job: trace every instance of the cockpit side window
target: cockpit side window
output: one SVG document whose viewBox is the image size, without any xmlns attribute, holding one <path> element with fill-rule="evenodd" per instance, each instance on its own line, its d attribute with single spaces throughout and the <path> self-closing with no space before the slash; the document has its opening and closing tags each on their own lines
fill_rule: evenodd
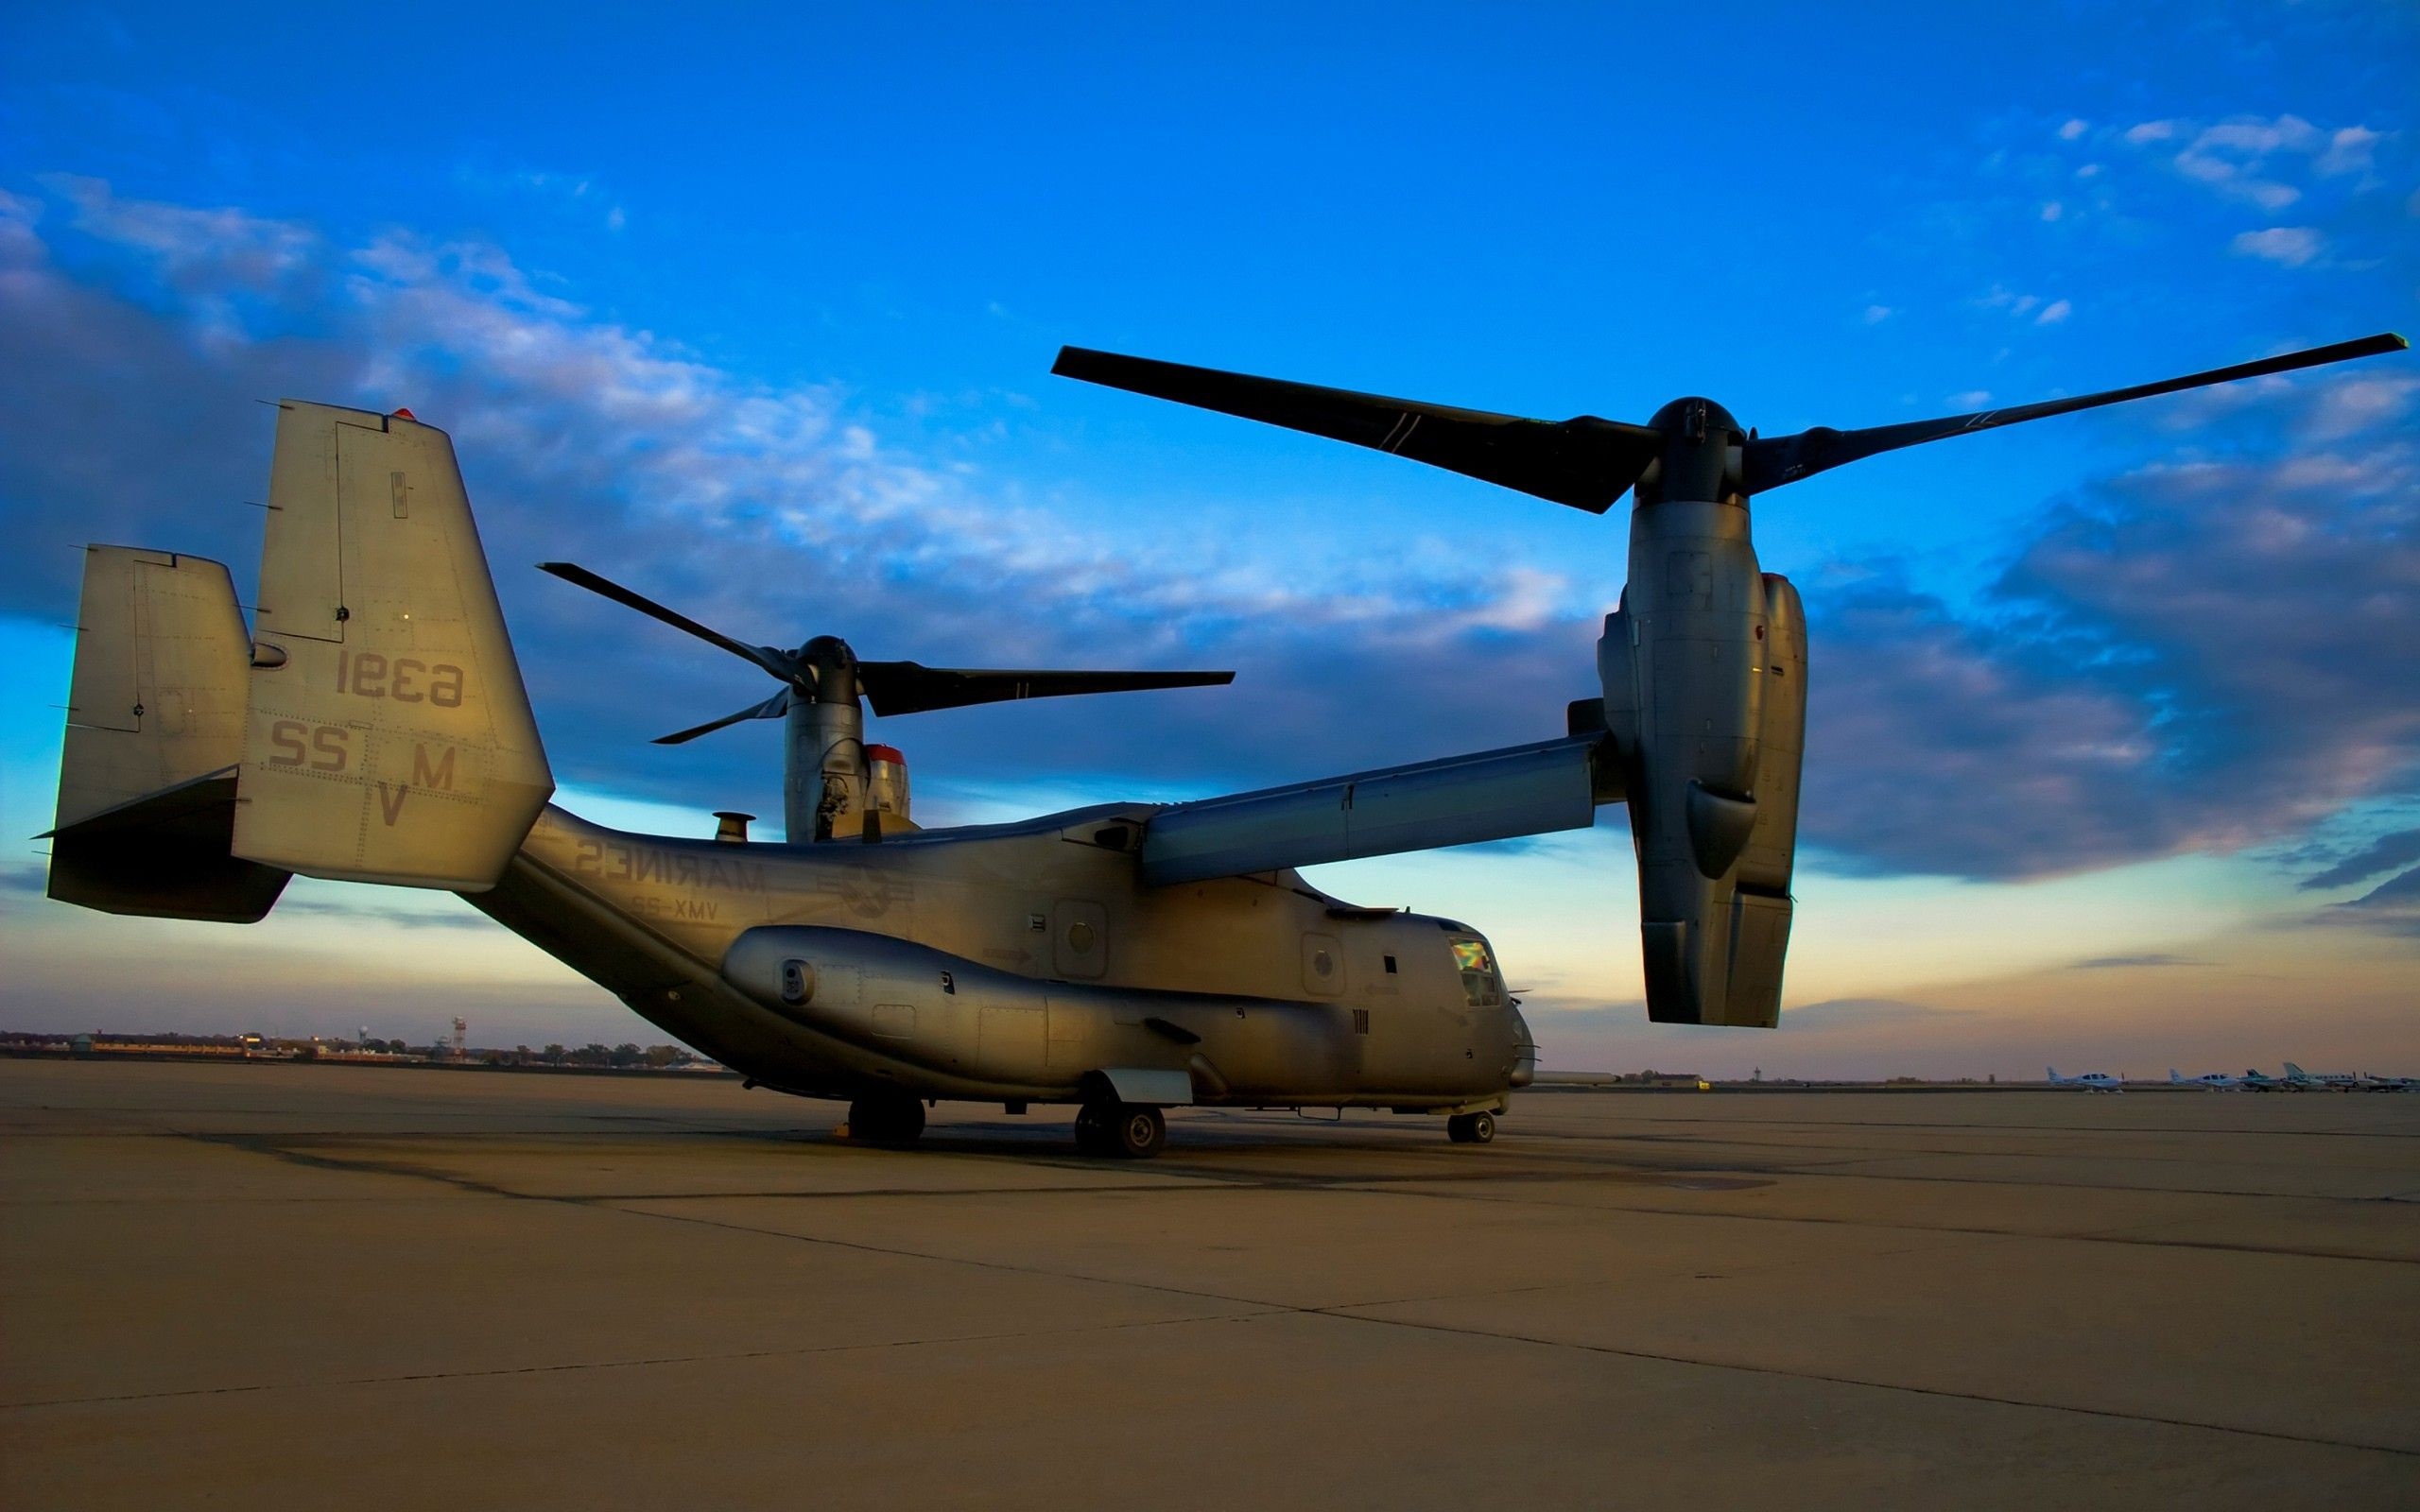
<svg viewBox="0 0 2420 1512">
<path fill-rule="evenodd" d="M 1486 941 L 1474 937 L 1458 937 L 1449 942 L 1468 1005 L 1474 1007 L 1495 1007 L 1504 1005 L 1503 988 Z"/>
</svg>

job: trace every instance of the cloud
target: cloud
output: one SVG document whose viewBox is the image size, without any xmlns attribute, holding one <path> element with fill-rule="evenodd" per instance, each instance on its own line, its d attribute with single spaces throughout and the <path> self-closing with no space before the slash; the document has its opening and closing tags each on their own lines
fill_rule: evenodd
<svg viewBox="0 0 2420 1512">
<path fill-rule="evenodd" d="M 838 630 L 870 656 L 953 662 L 1236 666 L 1239 687 L 928 714 L 900 731 L 921 771 L 1007 772 L 1064 786 L 1136 773 L 1167 796 L 1282 782 L 1558 732 L 1564 701 L 1587 693 L 1601 593 L 1552 563 L 1409 540 L 1382 554 L 1309 541 L 1283 560 L 1177 519 L 1122 536 L 1081 530 L 976 472 L 900 451 L 829 387 L 759 383 L 663 335 L 598 317 L 490 246 L 391 232 L 354 246 L 245 214 L 124 202 L 84 180 L 55 191 L 74 223 L 56 230 L 41 200 L 0 204 L 0 495 L 24 549 L 0 558 L 0 610 L 56 619 L 75 592 L 69 542 L 101 538 L 190 548 L 251 573 L 269 421 L 247 401 L 294 392 L 384 408 L 406 403 L 455 433 L 558 772 L 566 782 L 703 808 L 768 807 L 777 782 L 775 731 L 758 725 L 666 752 L 645 739 L 762 696 L 758 673 L 521 566 L 571 555 L 738 637 L 786 642 Z M 2022 878 L 2289 837 L 2358 799 L 2408 789 L 2420 762 L 2419 495 L 2401 379 L 2290 380 L 2227 420 L 2229 451 L 2108 480 L 2045 516 L 1978 603 L 1958 610 L 1864 562 L 1808 582 L 1815 686 L 1804 827 L 1830 863 L 1859 870 Z M 2061 302 L 1998 290 L 1986 301 L 2042 319 Z"/>
<path fill-rule="evenodd" d="M 2169 165 L 2182 176 L 2231 198 L 2273 214 L 2301 200 L 2313 180 L 2350 178 L 2358 191 L 2376 187 L 2375 153 L 2389 134 L 2357 124 L 2326 130 L 2290 112 L 2274 117 L 2238 116 L 2206 125 L 2166 119 L 2142 123 L 2122 133 L 2123 141 L 2137 147 L 2163 147 L 2181 139 L 2185 144 L 2169 158 Z"/>
<path fill-rule="evenodd" d="M 2031 317 L 2031 323 L 2038 325 L 2055 324 L 2065 320 L 2072 312 L 2072 302 L 2065 298 L 2049 299 L 2040 295 L 2013 290 L 1996 284 L 1987 293 L 1974 301 L 1979 307 L 2002 311 L 2014 318 Z M 2046 215 L 2044 219 L 2057 219 L 2055 215 Z"/>
<path fill-rule="evenodd" d="M 1841 998 L 1787 1007 L 1780 1017 L 1776 1031 L 1828 1031 L 1844 1027 L 1907 1025 L 1927 1021 L 1939 1021 L 1948 1010 L 1912 1002 L 1884 998 Z"/>
<path fill-rule="evenodd" d="M 1803 1033 L 1821 1033 L 1876 1025 L 1887 1027 L 1960 1017 L 1959 1011 L 1904 1000 L 1877 997 L 1855 997 L 1784 1006 L 1777 1029 Z M 1634 1031 L 1641 1028 L 1646 1005 L 1640 1001 L 1607 1004 L 1599 1000 L 1568 998 L 1531 993 L 1521 997 L 1522 1011 L 1543 1041 L 1566 1043 L 1574 1034 L 1597 1030 Z M 1659 1026 L 1652 1031 L 1678 1043 L 1691 1039 L 1691 1030 Z M 1567 1066 L 1567 1057 L 1549 1063 Z"/>
<path fill-rule="evenodd" d="M 230 208 L 200 208 L 118 198 L 100 180 L 56 174 L 43 180 L 76 207 L 75 226 L 103 241 L 148 253 L 169 277 L 197 289 L 230 286 L 268 291 L 317 266 L 322 249 L 319 236 L 307 228 Z"/>
<path fill-rule="evenodd" d="M 2069 970 L 2102 970 L 2146 968 L 2162 968 L 2208 964 L 2198 958 L 2164 953 L 2145 953 L 2097 957 L 2073 963 Z"/>
<path fill-rule="evenodd" d="M 2356 885 L 2384 872 L 2420 860 L 2420 827 L 2381 835 L 2364 849 L 2299 883 L 2304 890 L 2328 890 Z"/>
<path fill-rule="evenodd" d="M 2358 126 L 2341 129 L 2332 134 L 2325 149 L 2314 162 L 2315 170 L 2324 175 L 2369 174 L 2374 164 L 2373 150 L 2384 138 L 2382 133 Z"/>
<path fill-rule="evenodd" d="M 2152 467 L 2105 483 L 2048 515 L 1986 594 L 1983 617 L 1965 616 L 1883 574 L 1809 592 L 1812 702 L 1803 828 L 1810 842 L 1881 868 L 2002 877 L 2059 873 L 2180 851 L 2226 851 L 2295 834 L 2360 798 L 2411 790 L 2420 758 L 2420 472 L 2408 440 L 2375 435 L 2367 444 L 2258 460 L 2241 456 Z M 2289 434 L 2329 407 L 2334 385 L 2305 385 L 2276 422 Z"/>
<path fill-rule="evenodd" d="M 2089 124 L 2081 118 L 2070 118 L 2062 124 L 2057 132 L 2059 139 L 2065 141 L 2074 141 L 2084 135 L 2089 129 Z"/>
<path fill-rule="evenodd" d="M 2290 267 L 2304 266 L 2319 257 L 2324 248 L 2324 240 L 2319 231 L 2307 227 L 2275 227 L 2255 232 L 2239 232 L 2232 239 L 2231 248 L 2238 254 L 2256 257 Z"/>
<path fill-rule="evenodd" d="M 56 619 L 74 596 L 72 542 L 96 538 L 162 542 L 230 562 L 244 583 L 258 551 L 257 498 L 269 428 L 250 400 L 296 393 L 383 409 L 404 404 L 453 432 L 547 734 L 566 778 L 687 802 L 771 786 L 771 745 L 762 730 L 725 735 L 672 754 L 640 747 L 647 737 L 762 695 L 737 662 L 518 568 L 570 554 L 735 634 L 792 644 L 821 630 L 850 633 L 871 656 L 1032 665 L 1088 664 L 1231 665 L 1244 671 L 1253 718 L 1223 694 L 1159 694 L 932 715 L 912 726 L 917 747 L 986 769 L 1061 775 L 1143 769 L 1195 787 L 1264 782 L 1448 752 L 1474 728 L 1514 740 L 1556 732 L 1564 701 L 1586 691 L 1599 596 L 1546 564 L 1410 539 L 1378 558 L 1343 541 L 1273 559 L 1229 536 L 1170 521 L 1122 537 L 1078 530 L 972 472 L 891 447 L 829 387 L 767 385 L 721 367 L 668 337 L 595 316 L 488 244 L 391 232 L 345 247 L 299 223 L 119 198 L 95 180 L 55 180 L 74 225 L 46 238 L 41 201 L 15 201 L 0 218 L 0 491 L 19 541 L 62 549 L 15 552 L 0 562 L 0 610 Z M 1488 665 L 1455 687 L 1453 719 L 1438 718 L 1438 666 Z M 603 647 L 615 675 L 594 675 Z"/>
<path fill-rule="evenodd" d="M 2411 868 L 2363 896 L 2324 911 L 2324 921 L 2347 924 L 2379 933 L 2420 938 L 2420 868 Z"/>
<path fill-rule="evenodd" d="M 2300 438 L 2308 442 L 2332 443 L 2401 420 L 2413 394 L 2420 393 L 2420 378 L 2401 376 L 2368 376 L 2343 381 L 2331 387 L 2326 405 L 2311 414 L 2300 429 Z"/>
<path fill-rule="evenodd" d="M 2353 907 L 2420 906 L 2420 867 L 2397 875 L 2347 906 Z"/>
<path fill-rule="evenodd" d="M 627 223 L 626 211 L 596 174 L 527 168 L 499 169 L 468 162 L 454 168 L 453 179 L 462 188 L 489 198 L 515 201 L 519 207 L 544 210 L 586 225 L 600 222 L 608 232 L 621 232 Z"/>
<path fill-rule="evenodd" d="M 373 902 L 354 902 L 337 898 L 282 898 L 276 909 L 280 915 L 311 915 L 366 920 L 413 929 L 486 929 L 492 927 L 491 919 L 468 908 L 442 912 L 424 909 L 380 906 Z"/>
<path fill-rule="evenodd" d="M 2240 118 L 2205 128 L 2171 162 L 2180 172 L 2232 197 L 2245 199 L 2272 213 L 2301 198 L 2302 190 L 2262 174 L 2272 159 L 2280 154 L 2310 154 L 2321 147 L 2325 138 L 2308 122 L 2290 114 L 2269 120 Z"/>
<path fill-rule="evenodd" d="M 1892 307 L 1876 303 L 1866 306 L 1862 316 L 1864 323 L 1871 325 L 1877 324 L 1890 318 L 1894 313 Z"/>
</svg>

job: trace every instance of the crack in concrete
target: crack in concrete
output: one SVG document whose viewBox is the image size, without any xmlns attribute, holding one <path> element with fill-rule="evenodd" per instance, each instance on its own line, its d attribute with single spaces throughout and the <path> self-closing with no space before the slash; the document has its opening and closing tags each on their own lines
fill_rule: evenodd
<svg viewBox="0 0 2420 1512">
<path fill-rule="evenodd" d="M 1220 1322 L 1295 1310 L 1272 1307 L 1259 1314 L 1207 1314 L 1192 1316 L 1017 1331 L 1004 1331 L 778 1349 L 396 1373 L 320 1381 L 268 1383 L 0 1402 L 0 1412 L 182 1399 L 424 1383 L 749 1361 L 1088 1334 L 1167 1327 L 1198 1322 Z"/>
<path fill-rule="evenodd" d="M 309 1136 L 194 1132 L 185 1138 L 326 1172 L 395 1176 L 507 1200 L 554 1203 L 787 1242 L 1170 1297 L 1238 1310 L 1134 1322 L 754 1350 L 374 1376 L 330 1383 L 264 1383 L 4 1403 L 0 1411 L 136 1401 L 170 1397 L 221 1395 L 738 1361 L 1295 1316 L 1485 1339 L 1534 1348 L 1566 1349 L 1700 1369 L 1727 1370 L 1836 1385 L 2411 1457 L 2420 1449 L 2127 1410 L 1870 1379 L 1778 1366 L 1546 1337 L 1513 1331 L 1373 1315 L 1376 1310 L 1552 1290 L 1552 1284 L 1444 1293 L 1414 1297 L 1315 1305 L 1283 1304 L 1200 1288 L 1093 1275 L 1045 1265 L 976 1259 L 628 1206 L 638 1201 L 790 1200 L 803 1194 L 569 1194 L 531 1193 L 411 1162 L 322 1154 L 293 1146 Z M 2273 1248 L 2217 1241 L 2158 1240 L 2117 1234 L 2048 1235 L 2014 1230 L 1624 1205 L 1613 1210 L 1512 1194 L 1389 1190 L 1400 1184 L 1484 1179 L 1484 1175 L 1317 1177 L 1181 1170 L 1182 1181 L 1070 1188 L 995 1187 L 954 1192 L 891 1188 L 811 1194 L 819 1197 L 1098 1194 L 1256 1191 L 1320 1191 L 1520 1205 L 1599 1212 L 1612 1211 L 1898 1229 L 1968 1236 L 2124 1244 L 2276 1255 L 2288 1258 L 2381 1262 L 2383 1257 Z M 2086 1186 L 2082 1183 L 2026 1183 L 1962 1178 L 1872 1177 L 1987 1186 Z M 1004 1153 L 964 1152 L 978 1160 L 1016 1159 Z M 2266 1194 L 2179 1194 L 2261 1197 Z"/>
<path fill-rule="evenodd" d="M 1414 1183 L 1474 1182 L 1482 1177 L 1456 1175 L 1440 1177 L 1409 1175 L 1222 1177 L 1199 1168 L 1178 1169 L 1179 1181 L 1055 1187 L 886 1188 L 823 1193 L 561 1194 L 530 1193 L 406 1161 L 320 1155 L 290 1147 L 285 1135 L 194 1135 L 195 1140 L 337 1173 L 364 1171 L 437 1182 L 476 1194 L 518 1200 L 546 1200 L 598 1208 L 631 1202 L 740 1200 L 808 1201 L 1073 1194 L 1103 1195 L 1253 1192 L 1341 1192 L 1587 1212 L 1620 1211 L 1673 1216 L 2028 1240 L 2101 1244 L 2361 1263 L 2420 1264 L 2420 1257 L 2278 1246 L 2236 1241 L 2161 1238 L 2113 1230 L 2052 1233 L 1994 1227 L 1729 1211 L 1628 1203 L 1606 1207 L 1500 1191 L 1502 1183 L 1571 1179 L 1565 1177 L 1508 1174 L 1493 1179 L 1499 1190 L 1438 1192 L 1398 1190 Z M 2149 1191 L 2177 1195 L 2241 1196 L 2272 1200 L 2378 1203 L 2382 1198 L 2282 1197 L 2274 1194 L 2100 1186 L 2084 1183 L 2023 1183 L 1947 1177 L 1849 1177 L 1853 1179 L 1910 1180 L 1941 1184 L 2123 1192 Z M 970 1158 L 988 1160 L 1015 1160 L 1001 1154 L 972 1154 Z M 1776 1177 L 1801 1173 L 1750 1169 L 1753 1174 Z"/>
<path fill-rule="evenodd" d="M 2420 1449 L 2116 1409 L 1879 1381 L 1759 1364 L 1703 1358 L 1440 1323 L 1362 1316 L 1348 1311 L 1331 1311 L 1328 1315 L 1389 1327 L 1397 1327 L 1711 1369 L 1727 1370 L 1950 1400 L 2158 1425 L 2420 1459 Z"/>
</svg>

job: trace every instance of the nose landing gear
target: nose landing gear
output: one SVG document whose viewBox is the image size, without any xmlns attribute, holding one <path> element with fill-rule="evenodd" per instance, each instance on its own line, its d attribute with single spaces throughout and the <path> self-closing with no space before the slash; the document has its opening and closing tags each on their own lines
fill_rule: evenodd
<svg viewBox="0 0 2420 1512">
<path fill-rule="evenodd" d="M 1481 1111 L 1454 1115 L 1447 1119 L 1447 1131 L 1452 1143 L 1483 1144 L 1492 1142 L 1495 1131 L 1495 1119 L 1492 1112 Z"/>
<path fill-rule="evenodd" d="M 1085 1104 L 1079 1112 L 1074 1125 L 1078 1148 L 1086 1154 L 1129 1159 L 1147 1159 L 1158 1155 L 1166 1145 L 1166 1123 L 1160 1108 L 1146 1105 L 1119 1104 Z"/>
</svg>

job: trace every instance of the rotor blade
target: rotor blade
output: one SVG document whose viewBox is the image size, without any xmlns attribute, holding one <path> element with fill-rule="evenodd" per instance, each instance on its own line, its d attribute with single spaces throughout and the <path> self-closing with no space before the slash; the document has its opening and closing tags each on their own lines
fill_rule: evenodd
<svg viewBox="0 0 2420 1512">
<path fill-rule="evenodd" d="M 1553 422 L 1245 375 L 1065 346 L 1051 369 L 1057 374 L 1254 420 L 1393 454 L 1595 513 L 1604 512 L 1659 455 L 1661 438 L 1652 429 L 1587 416 Z"/>
<path fill-rule="evenodd" d="M 2383 334 L 2149 384 L 2038 404 L 1888 426 L 1844 431 L 1818 427 L 1789 436 L 1751 440 L 1745 449 L 1745 491 L 1758 493 L 1864 457 L 1953 436 L 2223 383 L 2405 350 L 2409 344 L 2398 334 Z"/>
<path fill-rule="evenodd" d="M 793 659 L 772 647 L 748 645 L 714 630 L 676 611 L 569 561 L 539 563 L 540 570 L 595 593 L 692 635 L 752 662 L 775 677 L 789 682 L 803 676 L 803 670 Z"/>
<path fill-rule="evenodd" d="M 912 662 L 861 662 L 856 665 L 860 690 L 876 714 L 885 716 L 1018 699 L 1230 684 L 1236 675 L 1231 671 L 1067 671 L 933 668 Z"/>
<path fill-rule="evenodd" d="M 787 713 L 791 695 L 789 689 L 785 688 L 764 702 L 698 726 L 655 739 L 652 743 L 660 745 L 678 745 L 734 724 L 752 719 L 780 717 Z"/>
</svg>

